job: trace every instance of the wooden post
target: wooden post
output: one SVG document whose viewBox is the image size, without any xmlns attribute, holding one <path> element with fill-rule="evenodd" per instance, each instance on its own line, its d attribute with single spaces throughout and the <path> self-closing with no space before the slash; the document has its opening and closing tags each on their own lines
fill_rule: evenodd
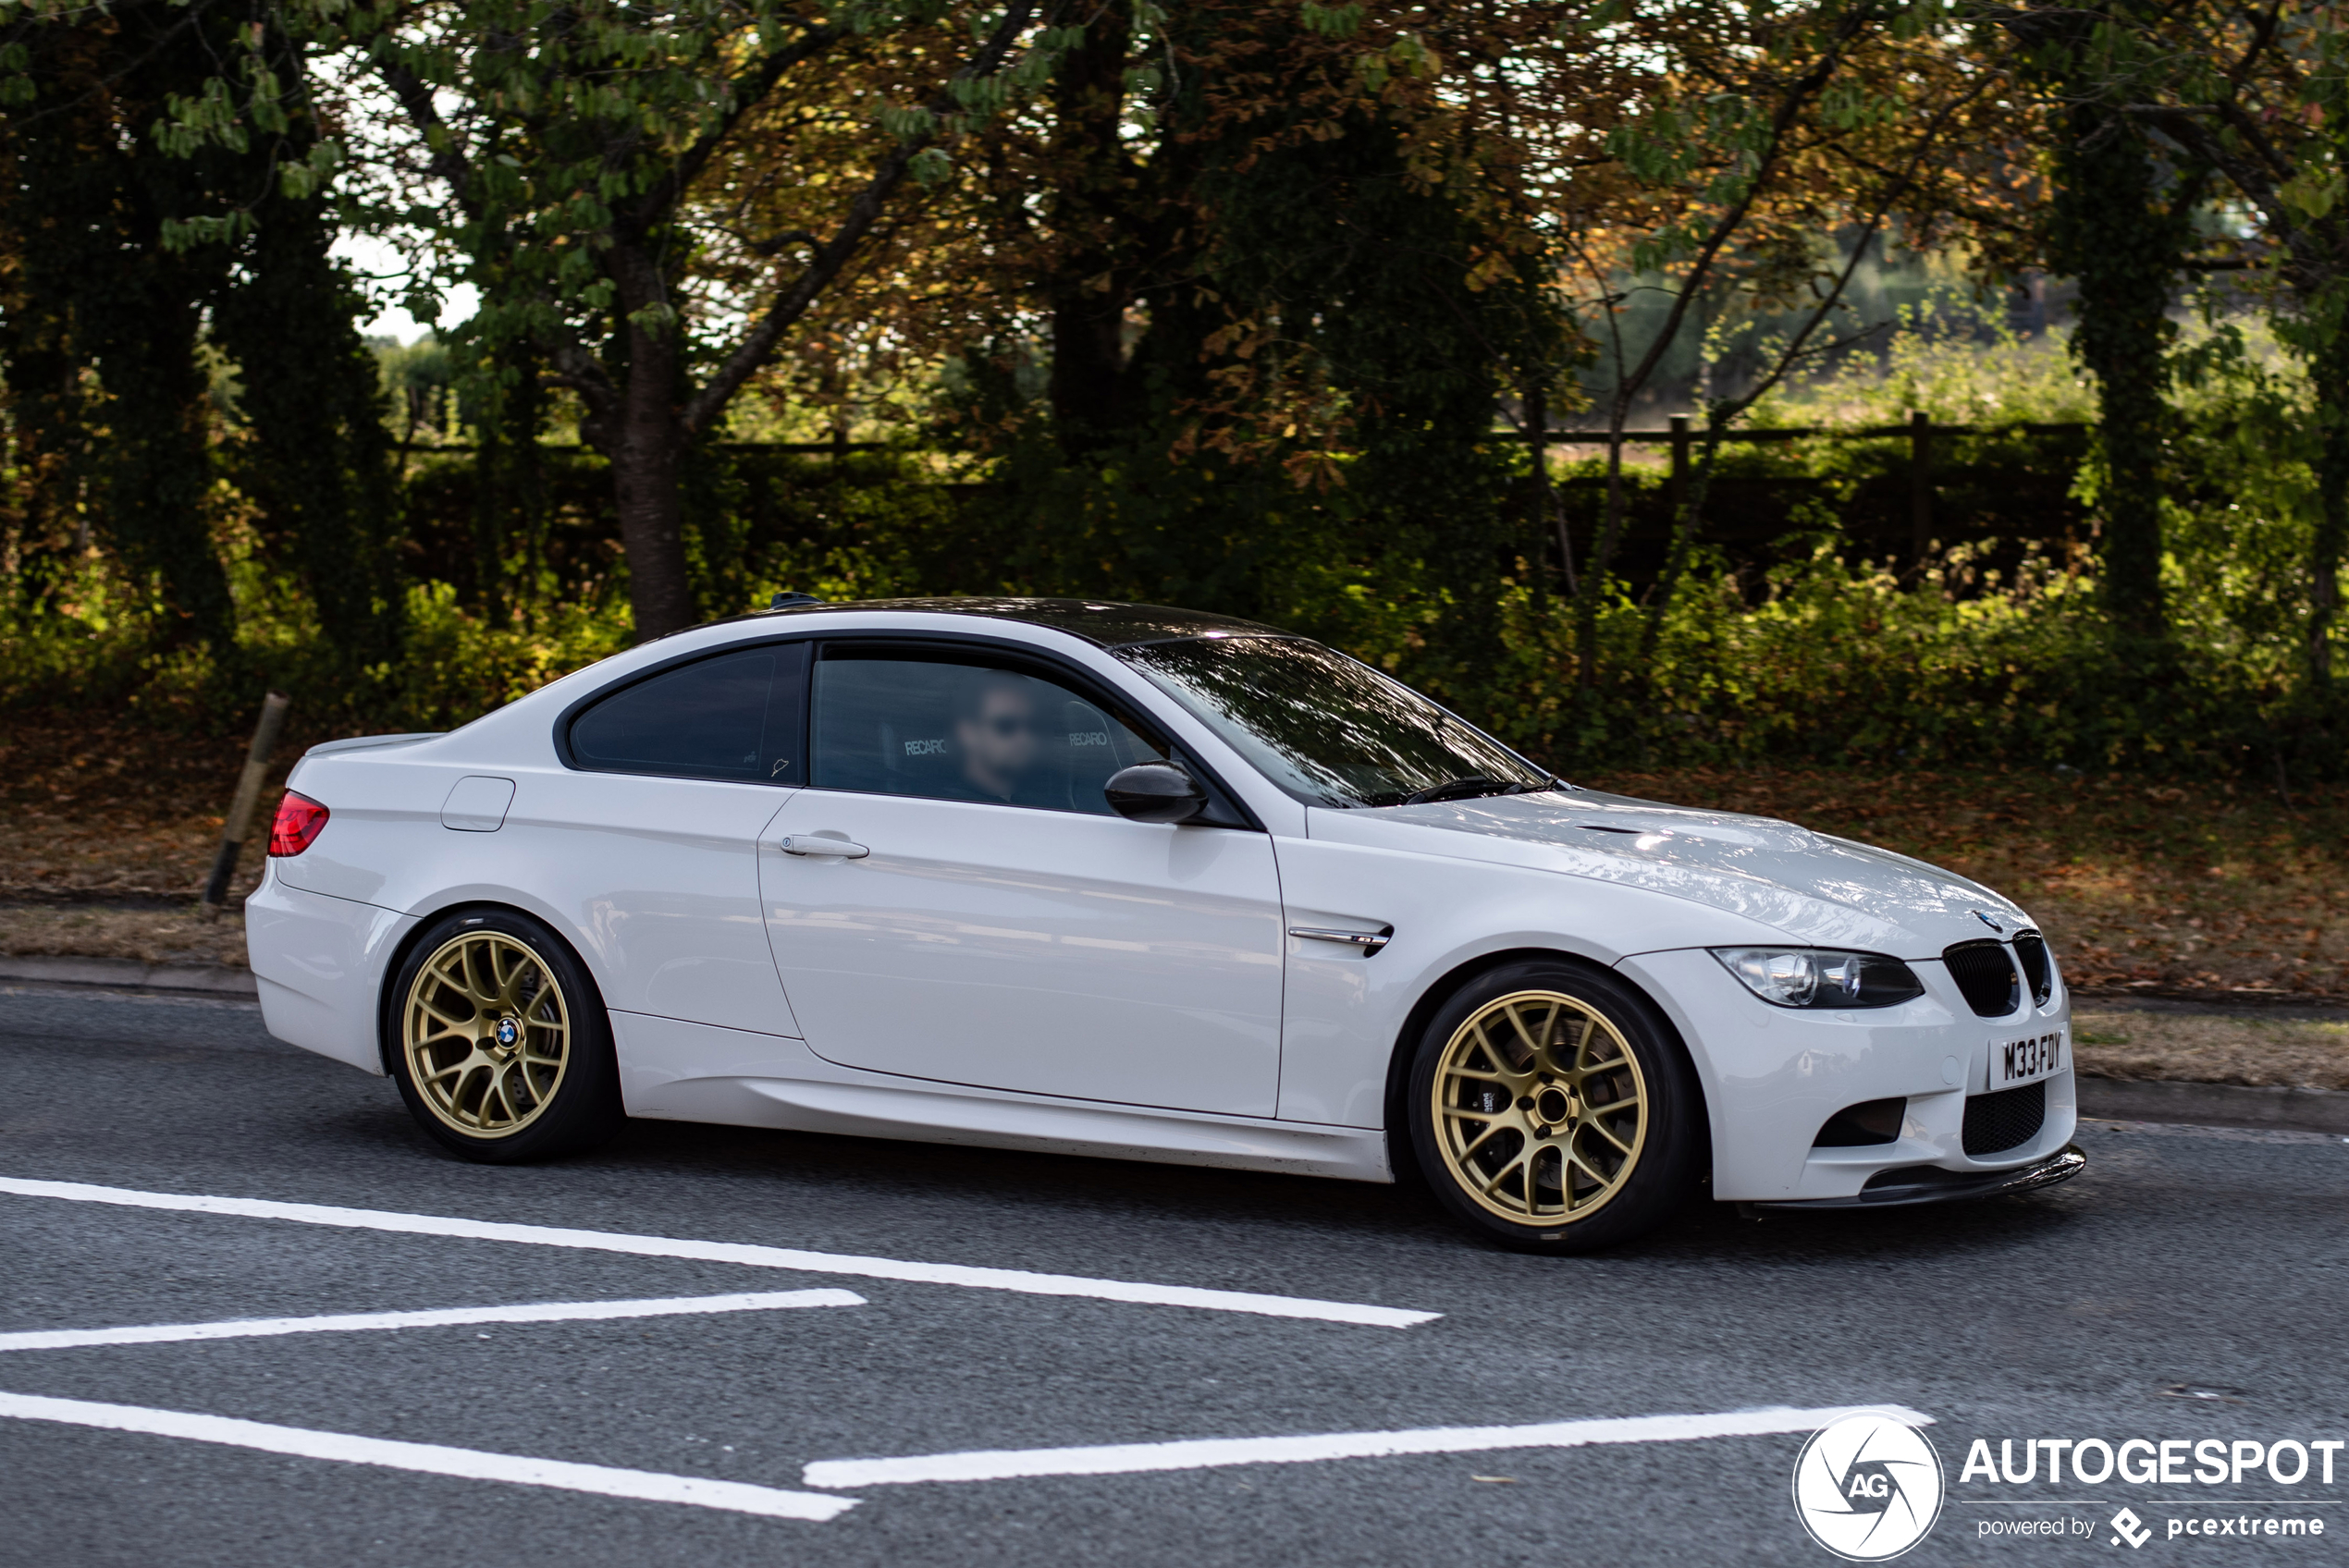
<svg viewBox="0 0 2349 1568">
<path fill-rule="evenodd" d="M 1668 489 L 1672 528 L 1675 533 L 1680 527 L 1682 512 L 1687 501 L 1688 483 L 1691 466 L 1691 419 L 1685 415 L 1674 415 L 1669 418 L 1670 475 Z"/>
<path fill-rule="evenodd" d="M 1525 426 L 1528 435 L 1531 470 L 1533 505 L 1537 528 L 1553 530 L 1560 555 L 1562 577 L 1568 595 L 1577 593 L 1577 576 L 1570 538 L 1562 508 L 1557 506 L 1548 465 L 1548 413 L 1546 386 L 1537 384 L 1527 388 L 1524 402 Z"/>
<path fill-rule="evenodd" d="M 1929 415 L 1922 410 L 1912 410 L 1910 417 L 1912 525 L 1911 570 L 1922 572 L 1933 531 L 1932 428 Z"/>
<path fill-rule="evenodd" d="M 273 691 L 265 696 L 245 764 L 224 826 L 222 841 L 201 902 L 205 920 L 215 920 L 223 909 L 271 756 L 281 730 L 289 698 Z"/>
</svg>

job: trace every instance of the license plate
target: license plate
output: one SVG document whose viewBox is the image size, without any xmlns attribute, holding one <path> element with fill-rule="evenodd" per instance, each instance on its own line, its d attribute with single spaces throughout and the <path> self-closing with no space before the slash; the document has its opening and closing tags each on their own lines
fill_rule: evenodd
<svg viewBox="0 0 2349 1568">
<path fill-rule="evenodd" d="M 1991 1042 L 1987 1089 L 1992 1092 L 2024 1084 L 2050 1076 L 2068 1064 L 2067 1030 L 2060 1029 L 2038 1035 Z"/>
</svg>

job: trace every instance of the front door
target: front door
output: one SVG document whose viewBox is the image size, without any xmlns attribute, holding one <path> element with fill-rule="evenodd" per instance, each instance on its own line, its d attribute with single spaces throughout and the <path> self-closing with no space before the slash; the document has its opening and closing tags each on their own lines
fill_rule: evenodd
<svg viewBox="0 0 2349 1568">
<path fill-rule="evenodd" d="M 826 646 L 814 671 L 810 782 L 761 838 L 760 876 L 769 944 L 809 1047 L 838 1064 L 929 1080 L 1095 1100 L 1270 1117 L 1277 1098 L 1283 949 L 1277 876 L 1268 839 L 1250 828 L 1134 824 L 1111 812 L 1101 787 L 1122 766 L 1167 754 L 1163 745 L 1069 680 L 1019 656 L 840 643 Z"/>
</svg>

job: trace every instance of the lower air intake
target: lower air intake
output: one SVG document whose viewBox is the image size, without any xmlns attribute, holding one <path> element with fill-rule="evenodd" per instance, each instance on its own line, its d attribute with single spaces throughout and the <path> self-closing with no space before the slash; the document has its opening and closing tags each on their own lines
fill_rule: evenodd
<svg viewBox="0 0 2349 1568">
<path fill-rule="evenodd" d="M 1980 1157 L 2000 1153 L 2025 1145 L 2037 1136 L 2044 1124 L 2046 1110 L 2046 1083 L 2038 1082 L 2012 1089 L 1969 1097 L 1966 1102 L 1962 1128 L 1962 1148 L 1969 1157 Z"/>
<path fill-rule="evenodd" d="M 1897 1141 L 1905 1109 L 1905 1097 L 1891 1097 L 1849 1106 L 1827 1120 L 1815 1139 L 1814 1147 L 1847 1147 L 1890 1144 Z"/>
</svg>

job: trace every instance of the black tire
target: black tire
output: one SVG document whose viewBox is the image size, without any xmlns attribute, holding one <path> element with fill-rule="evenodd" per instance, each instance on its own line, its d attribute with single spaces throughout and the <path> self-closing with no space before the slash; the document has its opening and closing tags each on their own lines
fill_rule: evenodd
<svg viewBox="0 0 2349 1568">
<path fill-rule="evenodd" d="M 1422 1178 L 1447 1216 L 1474 1233 L 1515 1250 L 1565 1255 L 1615 1245 L 1654 1227 L 1693 1192 L 1707 1132 L 1692 1069 L 1675 1032 L 1636 986 L 1597 967 L 1559 959 L 1513 962 L 1475 978 L 1437 1009 L 1415 1047 L 1400 1109 Z"/>
<path fill-rule="evenodd" d="M 424 930 L 383 996 L 380 1025 L 390 1072 L 415 1121 L 442 1146 L 469 1160 L 500 1164 L 531 1162 L 581 1150 L 609 1137 L 625 1120 L 609 1017 L 594 982 L 571 948 L 542 922 L 509 909 L 451 911 Z"/>
</svg>

